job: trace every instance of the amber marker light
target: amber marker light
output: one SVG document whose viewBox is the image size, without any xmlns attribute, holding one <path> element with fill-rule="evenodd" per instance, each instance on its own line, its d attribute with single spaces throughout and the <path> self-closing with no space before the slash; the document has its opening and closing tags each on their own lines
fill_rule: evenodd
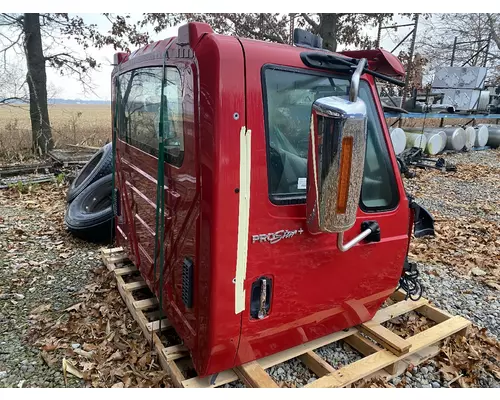
<svg viewBox="0 0 500 400">
<path fill-rule="evenodd" d="M 344 137 L 342 140 L 342 149 L 340 165 L 340 177 L 338 189 L 337 202 L 337 214 L 345 214 L 347 206 L 350 178 L 352 158 L 353 144 L 353 137 Z"/>
</svg>

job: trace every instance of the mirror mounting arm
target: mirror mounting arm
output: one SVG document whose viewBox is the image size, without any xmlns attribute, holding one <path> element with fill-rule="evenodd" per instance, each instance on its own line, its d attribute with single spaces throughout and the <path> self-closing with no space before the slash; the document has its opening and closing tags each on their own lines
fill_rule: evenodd
<svg viewBox="0 0 500 400">
<path fill-rule="evenodd" d="M 378 223 L 374 221 L 369 221 L 366 226 L 363 223 L 362 227 L 368 227 L 365 229 L 358 235 L 346 244 L 343 243 L 344 239 L 344 232 L 338 233 L 337 239 L 337 243 L 338 249 L 342 252 L 346 252 L 354 246 L 369 236 L 374 233 L 380 234 L 380 229 Z M 378 240 L 373 241 L 379 241 L 380 239 L 378 236 Z"/>
<path fill-rule="evenodd" d="M 349 96 L 349 101 L 354 102 L 357 100 L 359 90 L 359 86 L 360 78 L 362 74 L 367 60 L 365 58 L 361 58 L 363 59 L 360 59 L 356 68 L 353 74 L 351 81 Z"/>
</svg>

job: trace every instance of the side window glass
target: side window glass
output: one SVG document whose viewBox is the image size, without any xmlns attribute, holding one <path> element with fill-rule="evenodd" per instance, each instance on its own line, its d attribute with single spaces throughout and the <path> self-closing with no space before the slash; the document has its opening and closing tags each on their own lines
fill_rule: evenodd
<svg viewBox="0 0 500 400">
<path fill-rule="evenodd" d="M 390 209 L 396 206 L 398 199 L 396 187 L 395 189 L 394 175 L 390 161 L 388 150 L 384 140 L 380 120 L 377 115 L 377 111 L 374 103 L 372 99 L 372 95 L 367 84 L 362 84 L 360 87 L 359 96 L 365 103 L 367 107 L 368 119 L 368 135 L 367 139 L 363 181 L 362 185 L 361 198 L 362 206 L 368 210 Z"/>
<path fill-rule="evenodd" d="M 155 119 L 160 106 L 161 88 L 161 81 L 162 79 L 161 68 L 145 68 L 132 71 L 124 74 L 120 76 L 120 91 L 122 95 L 121 110 L 120 138 L 129 144 L 142 150 L 148 153 L 156 156 L 158 147 L 157 128 Z"/>
<path fill-rule="evenodd" d="M 165 158 L 167 162 L 177 166 L 181 166 L 184 156 L 184 124 L 183 101 L 183 90 L 180 73 L 176 68 L 167 68 L 166 78 L 163 103 L 164 120 Z"/>
<path fill-rule="evenodd" d="M 119 128 L 119 138 L 129 144 L 157 157 L 158 151 L 160 112 L 163 106 L 165 161 L 179 167 L 183 162 L 184 147 L 183 133 L 182 86 L 179 71 L 173 67 L 167 68 L 163 102 L 161 98 L 162 80 L 162 68 L 158 67 L 139 69 L 122 74 L 119 79 L 119 99 L 120 103 Z"/>
</svg>

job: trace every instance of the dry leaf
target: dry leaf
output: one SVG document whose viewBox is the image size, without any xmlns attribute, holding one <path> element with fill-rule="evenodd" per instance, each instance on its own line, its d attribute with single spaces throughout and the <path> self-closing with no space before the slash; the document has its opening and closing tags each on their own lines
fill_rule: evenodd
<svg viewBox="0 0 500 400">
<path fill-rule="evenodd" d="M 93 362 L 81 361 L 80 364 L 82 367 L 84 372 L 86 371 L 90 371 L 96 367 L 96 364 Z"/>
<path fill-rule="evenodd" d="M 84 377 L 83 373 L 76 368 L 70 361 L 65 358 L 63 358 L 62 363 L 63 375 L 65 380 L 66 386 L 67 384 L 67 373 L 69 373 L 81 379 Z"/>
<path fill-rule="evenodd" d="M 497 290 L 500 290 L 500 284 L 497 283 L 492 281 L 485 281 L 484 283 L 488 286 Z"/>
<path fill-rule="evenodd" d="M 47 344 L 43 346 L 42 345 L 42 350 L 48 352 L 53 351 L 58 348 L 58 345 L 54 344 L 50 343 L 52 344 Z"/>
<path fill-rule="evenodd" d="M 41 357 L 44 362 L 51 368 L 55 366 L 56 362 L 56 360 L 51 357 L 50 356 L 47 352 L 43 351 L 40 354 Z"/>
<path fill-rule="evenodd" d="M 92 358 L 93 354 L 92 352 L 88 352 L 77 348 L 78 349 L 73 349 L 73 352 L 77 354 L 88 358 Z"/>
<path fill-rule="evenodd" d="M 82 307 L 83 303 L 81 302 L 76 304 L 75 304 L 71 306 L 64 310 L 65 311 L 77 311 Z"/>
<path fill-rule="evenodd" d="M 51 304 L 43 304 L 45 305 L 41 305 L 32 310 L 32 311 L 29 313 L 33 315 L 42 313 L 47 311 L 51 309 Z"/>
<path fill-rule="evenodd" d="M 459 372 L 453 365 L 443 365 L 440 370 L 440 371 L 443 375 L 443 377 L 446 381 L 450 381 L 451 380 L 457 376 Z"/>
<path fill-rule="evenodd" d="M 115 361 L 122 360 L 123 358 L 123 356 L 120 350 L 118 350 L 114 353 L 106 360 L 107 362 L 111 361 Z"/>
<path fill-rule="evenodd" d="M 124 388 L 124 384 L 121 382 L 119 382 L 111 386 L 111 388 Z"/>
</svg>

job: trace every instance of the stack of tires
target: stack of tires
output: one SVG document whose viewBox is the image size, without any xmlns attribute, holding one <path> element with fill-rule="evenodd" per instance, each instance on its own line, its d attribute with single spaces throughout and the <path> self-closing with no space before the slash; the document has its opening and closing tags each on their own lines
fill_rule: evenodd
<svg viewBox="0 0 500 400">
<path fill-rule="evenodd" d="M 68 205 L 65 217 L 65 222 L 70 232 L 74 235 L 80 238 L 91 242 L 102 243 L 111 241 L 113 236 L 113 223 L 112 190 L 113 186 L 112 177 L 112 145 L 109 143 L 100 149 L 88 162 L 78 174 L 69 187 L 67 194 L 67 199 Z"/>
</svg>

